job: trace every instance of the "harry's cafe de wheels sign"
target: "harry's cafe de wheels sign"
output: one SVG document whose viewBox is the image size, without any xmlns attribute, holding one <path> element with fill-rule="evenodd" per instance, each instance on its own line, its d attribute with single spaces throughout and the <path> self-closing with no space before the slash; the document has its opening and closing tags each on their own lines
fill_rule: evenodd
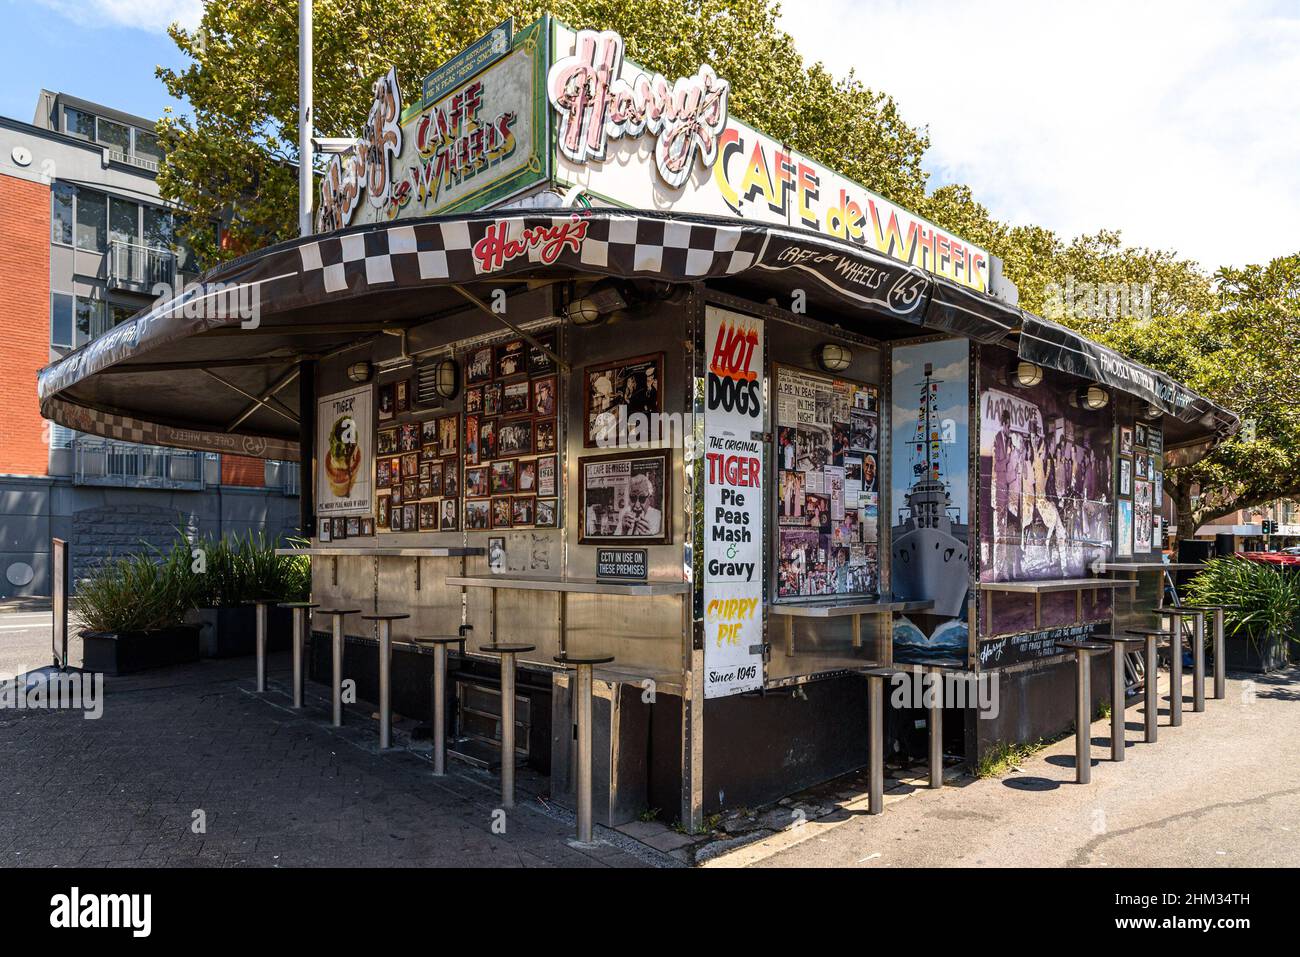
<svg viewBox="0 0 1300 957">
<path fill-rule="evenodd" d="M 625 59 L 623 38 L 614 31 L 573 30 L 546 17 L 513 34 L 509 20 L 425 79 L 421 92 L 446 91 L 404 106 L 394 70 L 374 83 L 375 99 L 357 148 L 333 158 L 323 177 L 316 229 L 323 232 L 362 222 L 386 221 L 502 205 L 553 184 L 564 191 L 577 186 L 594 201 L 635 208 L 704 213 L 809 228 L 874 250 L 983 293 L 989 290 L 990 254 L 727 115 L 728 82 L 706 65 L 672 82 Z M 469 54 L 474 55 L 472 76 L 464 65 Z M 465 79 L 449 90 L 447 76 Z"/>
</svg>

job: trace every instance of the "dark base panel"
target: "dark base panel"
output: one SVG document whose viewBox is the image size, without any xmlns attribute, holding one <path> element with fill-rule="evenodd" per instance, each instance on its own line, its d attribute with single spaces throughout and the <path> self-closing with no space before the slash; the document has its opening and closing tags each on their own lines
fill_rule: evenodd
<svg viewBox="0 0 1300 957">
<path fill-rule="evenodd" d="M 179 626 L 173 628 L 150 632 L 106 633 L 82 632 L 84 654 L 82 671 L 111 675 L 123 675 L 148 669 L 199 661 L 199 629 L 191 626 Z"/>
</svg>

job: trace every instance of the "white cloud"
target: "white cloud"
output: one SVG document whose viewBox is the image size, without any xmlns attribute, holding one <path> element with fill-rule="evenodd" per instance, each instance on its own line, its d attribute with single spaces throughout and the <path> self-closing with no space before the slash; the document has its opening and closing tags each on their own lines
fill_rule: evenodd
<svg viewBox="0 0 1300 957">
<path fill-rule="evenodd" d="M 105 25 L 135 28 L 151 32 L 165 32 L 171 23 L 178 22 L 187 29 L 192 29 L 200 22 L 203 6 L 202 0 L 36 0 L 41 4 L 68 18 L 84 25 L 101 26 Z"/>
<path fill-rule="evenodd" d="M 1300 88 L 1300 12 L 1293 0 L 1096 0 L 1087 4 L 1043 3 L 1039 0 L 935 0 L 923 4 L 896 0 L 790 0 L 782 21 L 808 60 L 820 59 L 838 74 L 853 68 L 867 85 L 895 96 L 909 123 L 929 126 L 933 145 L 926 161 L 933 186 L 964 181 L 1000 220 L 1045 225 L 1068 237 L 1105 227 L 1122 229 L 1127 243 L 1174 249 L 1208 266 L 1257 262 L 1300 250 L 1300 131 L 1294 96 Z"/>
</svg>

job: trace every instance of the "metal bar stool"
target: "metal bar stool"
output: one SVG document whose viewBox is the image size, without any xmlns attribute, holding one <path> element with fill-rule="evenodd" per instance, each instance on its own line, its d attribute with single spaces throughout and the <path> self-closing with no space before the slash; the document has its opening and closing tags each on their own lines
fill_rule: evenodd
<svg viewBox="0 0 1300 957">
<path fill-rule="evenodd" d="M 1128 629 L 1125 634 L 1137 636 L 1143 640 L 1145 645 L 1144 668 L 1144 718 L 1146 743 L 1156 743 L 1158 734 L 1158 676 L 1157 645 L 1160 638 L 1169 638 L 1172 642 L 1173 633 L 1159 629 Z"/>
<path fill-rule="evenodd" d="M 884 773 L 883 769 L 884 745 L 884 687 L 886 679 L 900 673 L 899 669 L 885 666 L 862 669 L 858 673 L 868 678 L 869 761 L 868 787 L 869 791 L 868 814 L 875 815 L 883 812 Z"/>
<path fill-rule="evenodd" d="M 434 776 L 445 776 L 446 750 L 446 688 L 448 644 L 463 644 L 466 638 L 462 635 L 456 636 L 428 636 L 415 638 L 414 642 L 417 646 L 432 649 L 434 658 L 433 701 L 432 727 L 434 750 Z"/>
<path fill-rule="evenodd" d="M 1141 638 L 1118 636 L 1097 636 L 1097 640 L 1111 645 L 1111 675 L 1110 679 L 1111 701 L 1111 756 L 1113 761 L 1123 761 L 1125 756 L 1126 738 L 1125 730 L 1126 702 L 1125 674 L 1124 670 L 1125 654 L 1130 645 L 1142 645 Z"/>
<path fill-rule="evenodd" d="M 308 602 L 286 602 L 278 604 L 278 607 L 291 609 L 293 617 L 292 648 L 293 658 L 293 708 L 300 710 L 303 706 L 304 684 L 305 673 L 303 665 L 307 638 L 307 621 L 310 610 L 319 608 L 319 604 Z"/>
<path fill-rule="evenodd" d="M 964 668 L 964 662 L 958 659 L 937 659 L 926 663 L 924 668 L 932 677 L 934 693 L 931 697 L 928 707 L 927 721 L 929 733 L 929 787 L 935 789 L 943 787 L 943 687 L 942 676 L 945 671 L 958 670 Z"/>
<path fill-rule="evenodd" d="M 332 697 L 332 725 L 339 728 L 343 722 L 342 699 L 342 671 L 344 635 L 343 630 L 343 619 L 347 614 L 360 614 L 360 609 L 319 609 L 316 614 L 333 616 L 331 651 L 332 651 L 332 678 L 333 682 Z"/>
<path fill-rule="evenodd" d="M 1201 611 L 1206 614 L 1213 613 L 1213 653 L 1214 657 L 1213 698 L 1222 700 L 1226 695 L 1226 670 L 1224 658 L 1225 624 L 1225 611 L 1240 609 L 1240 604 L 1198 604 L 1184 607 Z M 1203 690 L 1200 699 L 1201 707 L 1195 710 L 1204 710 L 1204 698 Z M 1203 656 L 1203 641 L 1197 644 L 1202 650 L 1198 654 Z"/>
<path fill-rule="evenodd" d="M 576 669 L 576 687 L 570 695 L 576 715 L 577 735 L 577 774 L 576 778 L 577 804 L 577 844 L 592 845 L 592 712 L 593 666 L 611 663 L 615 660 L 613 655 L 598 655 L 578 656 L 565 654 L 553 657 L 556 663 Z"/>
<path fill-rule="evenodd" d="M 1203 621 L 1203 612 L 1183 606 L 1172 606 L 1160 609 L 1159 613 L 1168 615 L 1171 619 L 1171 630 L 1174 638 L 1171 650 L 1170 726 L 1182 726 L 1183 706 L 1183 694 L 1182 683 L 1183 675 L 1182 644 L 1183 634 L 1182 621 L 1186 618 L 1198 619 L 1193 624 L 1193 637 L 1200 633 L 1199 621 Z M 1201 657 L 1201 678 L 1203 694 L 1203 657 Z"/>
<path fill-rule="evenodd" d="M 263 694 L 266 689 L 267 613 L 267 608 L 271 601 L 267 600 L 257 599 L 243 602 L 244 606 L 255 606 L 256 638 L 255 650 L 256 656 L 256 691 Z"/>
<path fill-rule="evenodd" d="M 379 670 L 378 668 L 380 725 L 379 730 L 379 749 L 384 750 L 391 748 L 391 737 L 392 715 L 391 700 L 392 622 L 409 618 L 409 614 L 381 614 L 363 615 L 361 620 L 378 622 Z"/>
<path fill-rule="evenodd" d="M 1090 738 L 1091 704 L 1090 660 L 1093 653 L 1109 650 L 1109 644 L 1093 641 L 1067 641 L 1055 643 L 1058 648 L 1073 649 L 1076 653 L 1077 676 L 1076 685 L 1076 783 L 1087 784 L 1091 781 L 1091 742 Z"/>
<path fill-rule="evenodd" d="M 535 650 L 535 646 L 526 644 L 496 643 L 481 646 L 479 651 L 499 655 L 501 674 L 501 770 L 502 807 L 514 808 L 515 752 L 515 711 L 516 655 Z"/>
</svg>

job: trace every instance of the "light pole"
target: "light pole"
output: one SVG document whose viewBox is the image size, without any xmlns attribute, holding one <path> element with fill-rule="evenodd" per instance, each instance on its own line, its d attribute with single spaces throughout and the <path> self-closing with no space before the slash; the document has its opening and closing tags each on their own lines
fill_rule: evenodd
<svg viewBox="0 0 1300 957">
<path fill-rule="evenodd" d="M 300 235 L 305 237 L 313 233 L 312 212 L 312 201 L 314 188 L 312 131 L 313 127 L 313 96 L 312 85 L 313 63 L 313 45 L 312 0 L 299 0 L 299 221 Z"/>
</svg>

